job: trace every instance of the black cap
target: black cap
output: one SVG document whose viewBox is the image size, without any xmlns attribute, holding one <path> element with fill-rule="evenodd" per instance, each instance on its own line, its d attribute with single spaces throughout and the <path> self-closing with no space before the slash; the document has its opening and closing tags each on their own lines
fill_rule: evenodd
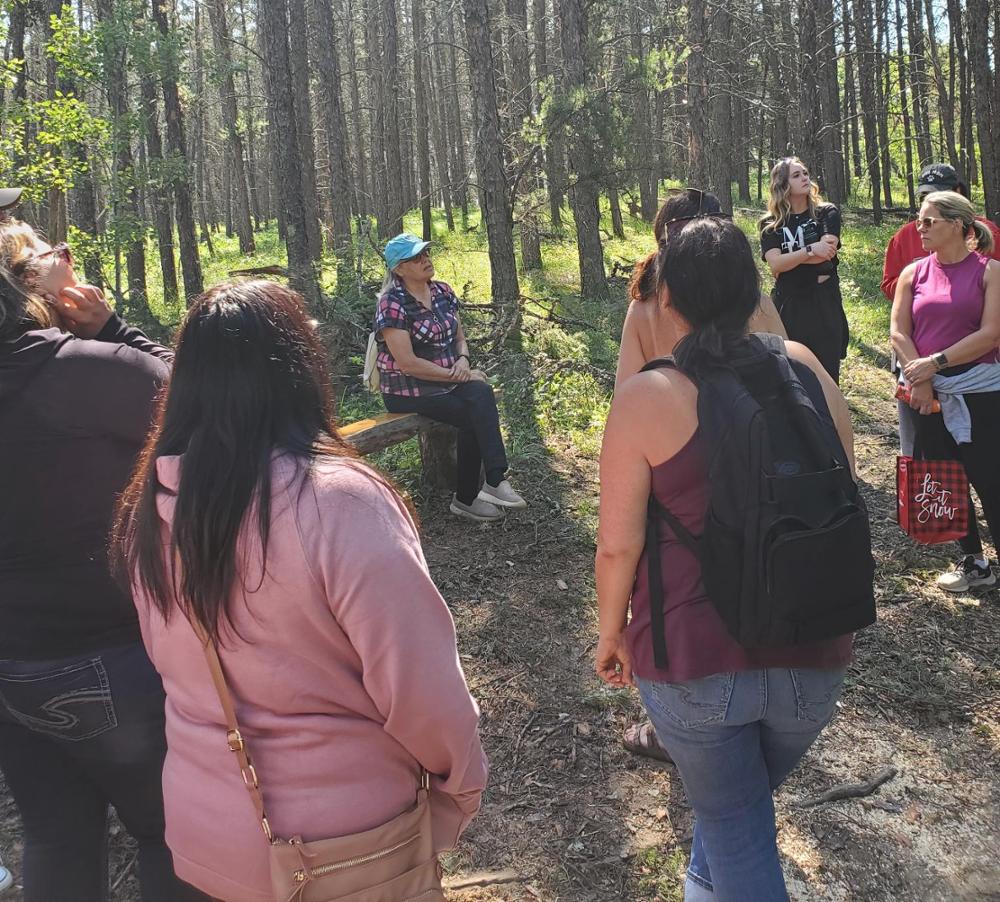
<svg viewBox="0 0 1000 902">
<path fill-rule="evenodd" d="M 936 191 L 958 191 L 961 183 L 956 170 L 950 165 L 943 163 L 933 163 L 924 168 L 919 175 L 917 192 L 921 195 Z"/>
</svg>

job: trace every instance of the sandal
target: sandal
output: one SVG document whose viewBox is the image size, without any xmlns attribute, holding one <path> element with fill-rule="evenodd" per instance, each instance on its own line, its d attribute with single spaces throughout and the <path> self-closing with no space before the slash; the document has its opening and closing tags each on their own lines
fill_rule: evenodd
<svg viewBox="0 0 1000 902">
<path fill-rule="evenodd" d="M 648 720 L 641 723 L 630 725 L 626 730 L 623 737 L 623 747 L 634 754 L 665 762 L 670 762 L 671 758 L 659 741 L 652 723 Z"/>
</svg>

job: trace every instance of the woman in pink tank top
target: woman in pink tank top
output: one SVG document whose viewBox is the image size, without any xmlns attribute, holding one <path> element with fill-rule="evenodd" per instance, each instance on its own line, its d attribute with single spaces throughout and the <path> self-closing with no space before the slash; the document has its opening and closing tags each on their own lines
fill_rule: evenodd
<svg viewBox="0 0 1000 902">
<path fill-rule="evenodd" d="M 707 467 L 699 431 L 696 385 L 677 370 L 661 369 L 636 373 L 619 384 L 608 420 L 601 457 L 601 509 L 596 568 L 600 621 L 596 666 L 599 676 L 615 688 L 636 685 L 658 736 L 678 769 L 696 817 L 685 902 L 787 899 L 777 848 L 772 792 L 793 769 L 833 715 L 851 650 L 851 636 L 803 645 L 747 649 L 732 639 L 705 593 L 699 566 L 689 550 L 663 536 L 659 546 L 665 600 L 663 618 L 669 655 L 665 668 L 657 666 L 650 637 L 651 615 L 644 566 L 647 503 L 651 493 L 693 533 L 701 534 L 707 503 Z M 711 215 L 688 222 L 657 254 L 657 296 L 650 299 L 656 345 L 670 347 L 670 335 L 680 351 L 715 346 L 717 354 L 743 348 L 747 323 L 759 300 L 759 278 L 747 237 L 730 220 Z M 845 400 L 815 356 L 803 345 L 788 341 L 786 354 L 807 368 L 819 402 L 829 409 L 845 452 L 853 468 L 853 438 Z"/>
<path fill-rule="evenodd" d="M 960 459 L 980 499 L 995 542 L 1000 534 L 1000 382 L 998 347 L 1000 340 L 1000 263 L 987 258 L 993 247 L 992 232 L 977 219 L 970 201 L 955 191 L 928 193 L 920 209 L 916 226 L 929 255 L 905 267 L 897 283 L 891 318 L 891 340 L 911 392 L 910 406 L 918 412 L 915 455 L 927 459 Z M 959 542 L 963 557 L 937 579 L 937 586 L 954 593 L 997 583 L 976 529 L 972 529 Z M 963 377 L 975 385 L 962 393 L 971 421 L 971 441 L 958 444 L 947 428 L 942 412 L 933 413 L 934 377 Z M 976 251 L 969 250 L 968 239 L 975 240 Z"/>
</svg>

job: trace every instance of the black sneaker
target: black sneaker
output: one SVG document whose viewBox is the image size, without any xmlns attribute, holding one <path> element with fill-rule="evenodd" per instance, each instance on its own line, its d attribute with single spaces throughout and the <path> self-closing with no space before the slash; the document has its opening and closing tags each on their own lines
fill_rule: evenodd
<svg viewBox="0 0 1000 902">
<path fill-rule="evenodd" d="M 940 575 L 936 582 L 937 586 L 949 592 L 960 593 L 976 587 L 993 586 L 996 582 L 996 577 L 989 565 L 983 567 L 977 564 L 974 555 L 966 555 L 961 561 L 953 565 L 949 571 Z"/>
</svg>

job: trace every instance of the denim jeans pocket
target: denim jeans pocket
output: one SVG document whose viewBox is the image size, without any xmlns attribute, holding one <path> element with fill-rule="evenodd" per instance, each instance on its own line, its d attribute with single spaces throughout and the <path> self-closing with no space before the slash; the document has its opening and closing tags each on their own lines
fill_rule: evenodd
<svg viewBox="0 0 1000 902">
<path fill-rule="evenodd" d="M 108 675 L 100 656 L 54 666 L 33 666 L 27 662 L 0 662 L 0 703 L 12 719 L 30 730 L 67 741 L 79 741 L 92 738 L 117 726 L 117 719 Z"/>
<path fill-rule="evenodd" d="M 722 722 L 726 716 L 733 689 L 735 673 L 725 672 L 694 680 L 676 683 L 654 682 L 650 684 L 650 700 L 663 715 L 680 727 L 691 728 Z"/>
<path fill-rule="evenodd" d="M 824 724 L 833 716 L 841 691 L 846 670 L 790 669 L 790 675 L 796 698 L 796 715 L 798 720 Z"/>
</svg>

